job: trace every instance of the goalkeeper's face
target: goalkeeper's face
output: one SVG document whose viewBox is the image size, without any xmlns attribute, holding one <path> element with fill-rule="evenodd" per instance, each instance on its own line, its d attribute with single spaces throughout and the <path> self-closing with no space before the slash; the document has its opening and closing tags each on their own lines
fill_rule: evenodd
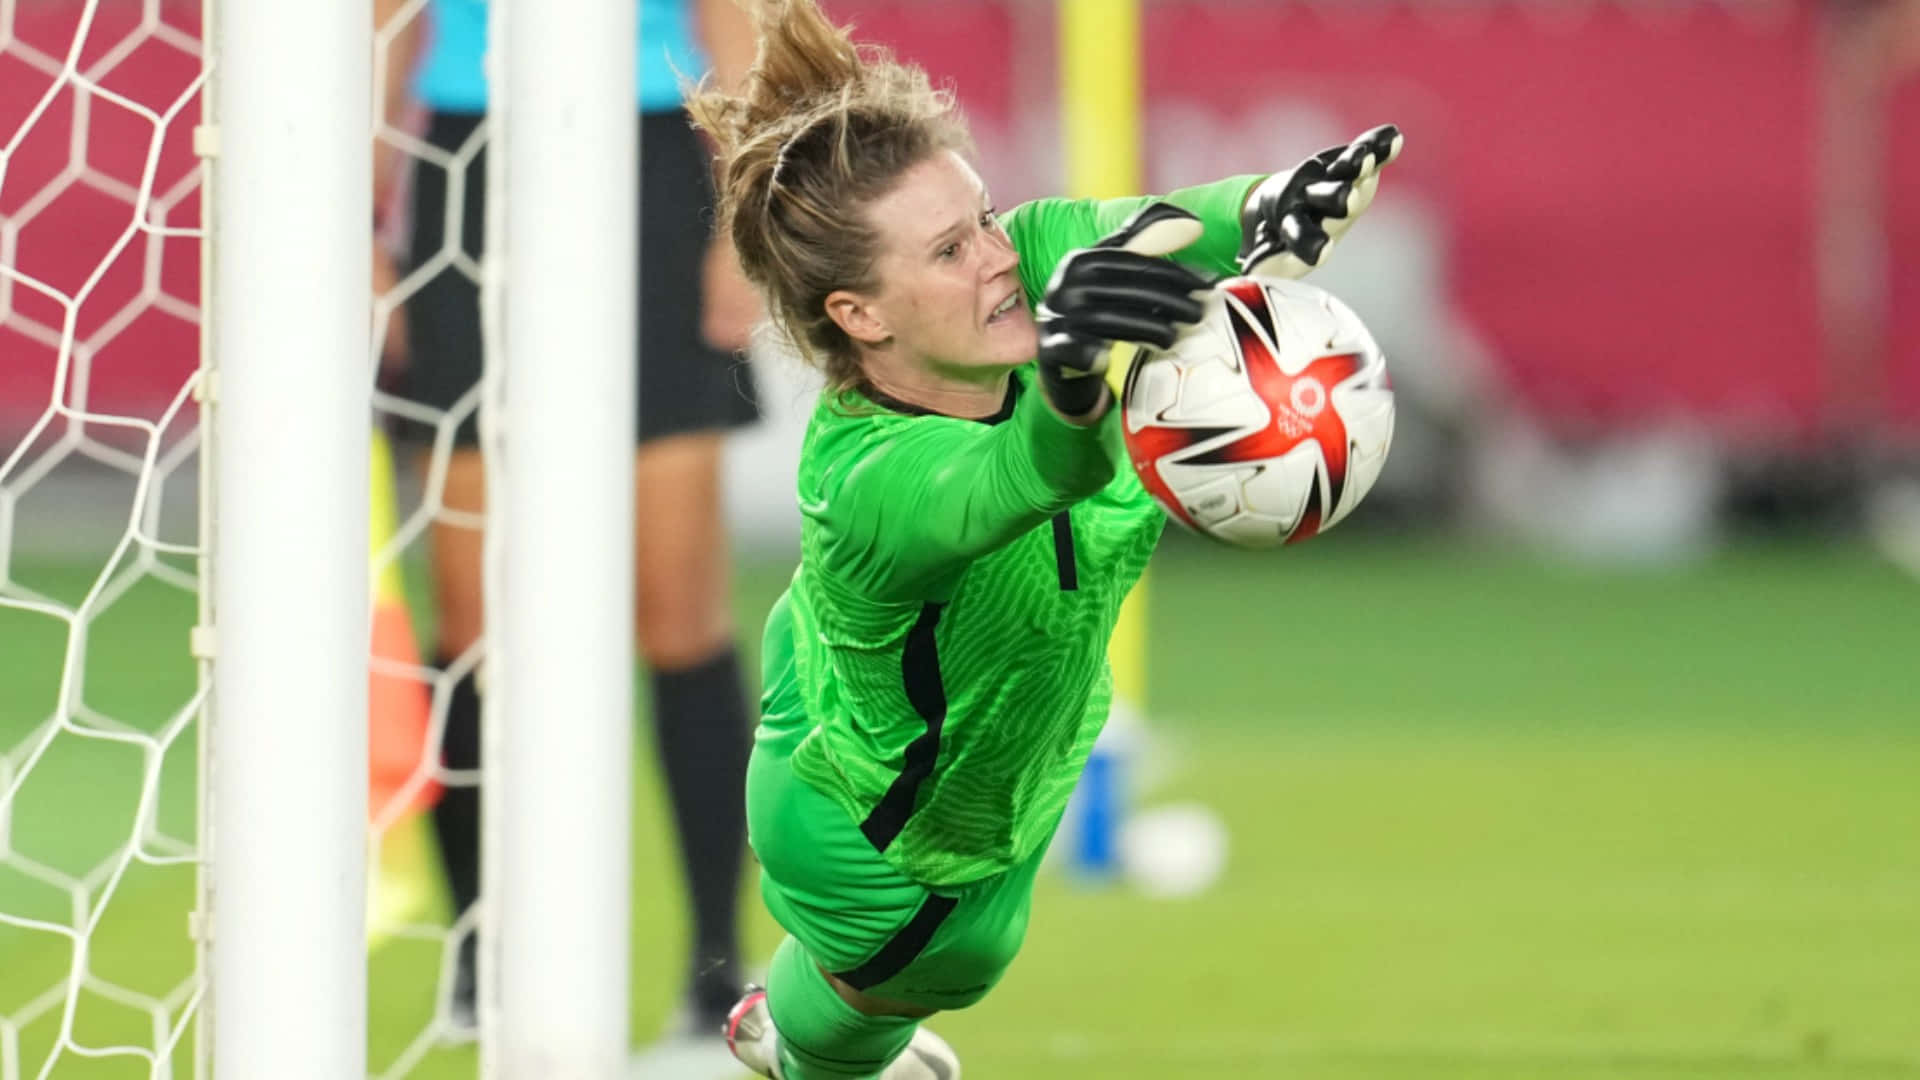
<svg viewBox="0 0 1920 1080">
<path fill-rule="evenodd" d="M 886 361 L 950 376 L 1000 371 L 1031 361 L 1037 352 L 1037 332 L 1018 274 L 1018 258 L 995 213 L 981 178 L 960 155 L 944 151 L 908 170 L 892 189 L 865 209 L 882 242 L 874 273 L 877 288 L 865 294 L 834 294 L 855 300 L 842 324 L 856 340 L 886 355 Z"/>
</svg>

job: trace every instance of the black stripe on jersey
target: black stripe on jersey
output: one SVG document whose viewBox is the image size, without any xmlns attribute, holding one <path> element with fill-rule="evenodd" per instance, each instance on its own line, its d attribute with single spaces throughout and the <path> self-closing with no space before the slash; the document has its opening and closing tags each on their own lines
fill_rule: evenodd
<svg viewBox="0 0 1920 1080">
<path fill-rule="evenodd" d="M 1063 511 L 1052 519 L 1054 544 L 1059 582 L 1061 591 L 1077 591 L 1077 566 L 1070 512 Z"/>
<path fill-rule="evenodd" d="M 872 402 L 892 412 L 916 416 L 948 416 L 934 410 L 898 399 L 863 380 L 855 385 L 852 389 Z M 1021 384 L 1017 378 L 1010 377 L 1002 403 L 996 412 L 986 417 L 971 418 L 988 426 L 1000 424 L 1011 418 L 1021 392 Z"/>
<path fill-rule="evenodd" d="M 857 990 L 867 990 L 892 978 L 906 968 L 927 946 L 939 927 L 957 906 L 958 899 L 930 894 L 906 925 L 897 933 L 867 962 L 851 972 L 836 973 L 835 977 Z"/>
<path fill-rule="evenodd" d="M 902 677 L 907 699 L 926 724 L 926 730 L 906 747 L 901 771 L 860 826 L 861 830 L 877 850 L 884 852 L 902 830 L 915 808 L 919 786 L 934 773 L 947 706 L 935 632 L 945 604 L 926 602 L 909 632 L 902 653 Z"/>
</svg>

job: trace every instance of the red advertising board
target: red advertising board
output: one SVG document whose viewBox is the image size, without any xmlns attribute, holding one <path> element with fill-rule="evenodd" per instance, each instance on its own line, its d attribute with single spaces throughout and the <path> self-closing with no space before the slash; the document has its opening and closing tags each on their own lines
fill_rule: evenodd
<svg viewBox="0 0 1920 1080">
<path fill-rule="evenodd" d="M 1442 239 L 1438 279 L 1446 301 L 1490 348 L 1497 371 L 1540 414 L 1563 425 L 1629 424 L 1678 412 L 1708 417 L 1739 433 L 1791 438 L 1817 430 L 1828 411 L 1815 249 L 1816 208 L 1825 191 L 1814 151 L 1820 127 L 1816 26 L 1808 9 L 1774 5 L 1769 16 L 1728 5 L 1581 4 L 1558 16 L 1537 5 L 1273 4 L 1210 0 L 1160 0 L 1147 4 L 1145 65 L 1149 186 L 1282 166 L 1327 139 L 1390 118 L 1408 129 L 1411 146 L 1387 196 L 1422 209 Z M 154 120 L 93 94 L 82 170 L 72 176 L 72 90 L 57 93 L 6 164 L 0 215 L 38 212 L 19 232 L 15 265 L 70 296 L 107 264 L 80 311 L 76 339 L 96 347 L 113 335 L 92 370 L 92 401 L 98 408 L 153 416 L 194 359 L 192 327 L 167 311 L 197 303 L 198 262 L 193 240 L 136 233 L 109 259 L 134 220 L 126 197 L 152 156 Z M 833 0 L 829 8 L 957 89 L 980 139 L 982 163 L 1003 204 L 1060 188 L 1049 6 L 984 0 Z M 1920 79 L 1911 78 L 1890 97 L 1886 122 L 1887 347 L 1866 360 L 1887 413 L 1920 427 L 1920 138 Z M 198 67 L 186 52 L 151 37 L 100 80 L 103 87 L 158 113 L 178 101 Z M 53 350 L 14 326 L 0 330 L 0 414 L 36 413 L 52 391 Z M 0 132 L 12 133 L 52 80 L 16 56 L 0 55 Z M 69 6 L 36 6 L 15 15 L 20 40 L 57 58 L 73 36 Z M 162 194 L 186 174 L 194 102 L 152 157 Z M 132 27 L 133 5 L 104 5 L 83 63 L 100 59 Z M 14 311 L 57 331 L 62 309 L 15 282 Z M 169 226 L 197 222 L 196 198 L 170 209 Z M 169 19 L 192 34 L 191 6 L 168 3 Z M 52 185 L 60 196 L 35 207 Z"/>
</svg>

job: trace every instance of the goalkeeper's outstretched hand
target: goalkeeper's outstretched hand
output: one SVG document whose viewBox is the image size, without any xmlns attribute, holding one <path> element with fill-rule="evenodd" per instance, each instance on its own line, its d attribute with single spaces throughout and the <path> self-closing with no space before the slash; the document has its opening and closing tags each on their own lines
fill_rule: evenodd
<svg viewBox="0 0 1920 1080">
<path fill-rule="evenodd" d="M 1373 200 L 1382 168 L 1397 159 L 1404 147 L 1404 137 L 1395 125 L 1382 125 L 1363 134 L 1350 144 L 1329 148 L 1288 171 L 1274 174 L 1255 188 L 1242 214 L 1242 243 L 1238 261 L 1241 272 L 1296 279 L 1325 264 L 1335 245 Z"/>
<path fill-rule="evenodd" d="M 1176 340 L 1178 324 L 1198 322 L 1205 308 L 1193 294 L 1209 288 L 1209 282 L 1192 270 L 1163 258 L 1201 238 L 1204 226 L 1193 214 L 1167 203 L 1152 203 L 1135 213 L 1121 228 L 1092 247 L 1070 252 L 1057 266 L 1036 314 L 1039 332 L 1038 375 L 1041 389 L 1054 409 L 1070 421 L 1084 423 L 1103 415 L 1109 396 L 1105 375 L 1114 342 L 1130 342 L 1167 348 Z"/>
</svg>

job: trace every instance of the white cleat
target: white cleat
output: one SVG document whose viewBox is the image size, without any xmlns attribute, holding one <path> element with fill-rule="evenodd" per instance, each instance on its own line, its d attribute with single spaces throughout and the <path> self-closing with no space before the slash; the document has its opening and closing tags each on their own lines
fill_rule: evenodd
<svg viewBox="0 0 1920 1080">
<path fill-rule="evenodd" d="M 737 1060 L 760 1076 L 783 1080 L 778 1064 L 777 1037 L 766 1003 L 766 992 L 758 987 L 748 987 L 748 991 L 729 1013 L 724 1032 L 727 1046 Z"/>
<path fill-rule="evenodd" d="M 957 1054 L 943 1038 L 922 1025 L 916 1031 L 906 1050 L 888 1066 L 879 1080 L 960 1080 L 961 1069 Z"/>
<path fill-rule="evenodd" d="M 751 988 L 729 1014 L 725 1033 L 728 1047 L 740 1062 L 760 1076 L 783 1080 L 778 1057 L 778 1037 L 767 1008 L 765 990 Z M 919 1027 L 905 1051 L 880 1074 L 878 1080 L 961 1080 L 961 1068 L 957 1055 L 946 1041 L 923 1025 Z"/>
</svg>

